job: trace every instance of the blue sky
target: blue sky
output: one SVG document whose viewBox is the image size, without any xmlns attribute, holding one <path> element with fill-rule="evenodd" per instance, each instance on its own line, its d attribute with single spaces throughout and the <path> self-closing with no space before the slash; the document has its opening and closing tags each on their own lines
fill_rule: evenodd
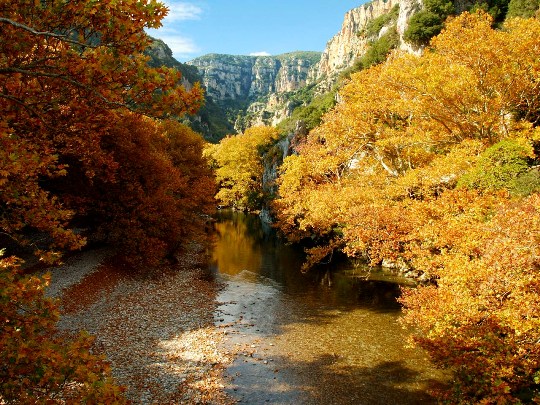
<svg viewBox="0 0 540 405">
<path fill-rule="evenodd" d="M 257 0 L 164 0 L 170 11 L 159 30 L 149 30 L 150 35 L 164 40 L 173 51 L 175 58 L 183 62 L 208 53 L 219 53 L 245 55 L 256 54 L 267 54 L 274 55 L 298 50 L 307 51 L 322 51 L 329 39 L 340 30 L 345 12 L 366 2 L 365 0 L 275 0 L 271 1 Z"/>
</svg>

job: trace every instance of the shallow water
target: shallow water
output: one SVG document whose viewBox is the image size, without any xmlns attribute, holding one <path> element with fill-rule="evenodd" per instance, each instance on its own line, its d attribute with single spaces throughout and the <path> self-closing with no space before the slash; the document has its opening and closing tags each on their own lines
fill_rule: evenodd
<svg viewBox="0 0 540 405">
<path fill-rule="evenodd" d="M 430 382 L 443 381 L 443 375 L 430 364 L 423 352 L 406 347 L 406 333 L 397 322 L 401 309 L 396 300 L 400 293 L 400 287 L 406 280 L 378 271 L 369 272 L 366 267 L 349 265 L 338 268 L 321 268 L 304 275 L 299 271 L 304 258 L 302 252 L 283 243 L 268 226 L 262 224 L 257 216 L 228 211 L 221 211 L 216 224 L 217 240 L 214 248 L 212 268 L 224 282 L 225 286 L 218 298 L 221 304 L 215 315 L 216 323 L 227 331 L 226 350 L 240 353 L 226 371 L 228 383 L 227 391 L 241 403 L 256 404 L 424 404 L 435 403 L 427 393 Z"/>
</svg>

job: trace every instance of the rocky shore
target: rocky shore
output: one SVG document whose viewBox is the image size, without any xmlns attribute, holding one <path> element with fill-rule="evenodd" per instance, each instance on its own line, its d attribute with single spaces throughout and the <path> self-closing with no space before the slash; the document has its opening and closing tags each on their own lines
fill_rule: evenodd
<svg viewBox="0 0 540 405">
<path fill-rule="evenodd" d="M 224 352 L 221 345 L 225 332 L 214 325 L 215 299 L 219 286 L 207 273 L 202 249 L 193 246 L 181 256 L 178 264 L 152 272 L 137 271 L 115 258 L 107 250 L 91 250 L 71 258 L 62 266 L 52 270 L 52 281 L 48 293 L 61 299 L 62 315 L 58 326 L 61 331 L 73 334 L 83 329 L 95 336 L 95 350 L 106 355 L 111 364 L 113 375 L 118 383 L 126 387 L 126 395 L 135 404 L 225 404 L 235 402 L 224 393 L 223 369 L 232 359 L 231 354 Z"/>
</svg>

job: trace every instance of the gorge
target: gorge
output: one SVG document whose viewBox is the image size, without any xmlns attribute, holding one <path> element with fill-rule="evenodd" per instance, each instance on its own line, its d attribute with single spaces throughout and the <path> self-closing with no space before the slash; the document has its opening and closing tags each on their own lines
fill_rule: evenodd
<svg viewBox="0 0 540 405">
<path fill-rule="evenodd" d="M 196 67 L 209 98 L 225 112 L 229 125 L 239 132 L 256 125 L 275 125 L 291 115 L 294 109 L 300 105 L 309 103 L 316 95 L 323 94 L 331 90 L 339 79 L 340 73 L 352 67 L 358 59 L 365 55 L 371 44 L 391 29 L 396 29 L 399 36 L 399 48 L 409 52 L 417 53 L 421 50 L 403 41 L 408 19 L 420 8 L 415 0 L 374 0 L 351 10 L 345 14 L 341 29 L 328 42 L 322 53 L 316 52 L 298 51 L 276 56 L 252 56 L 209 54 L 187 62 L 186 67 Z M 361 32 L 372 22 L 391 13 L 393 10 L 399 10 L 395 18 L 385 21 L 376 32 L 366 35 Z"/>
</svg>

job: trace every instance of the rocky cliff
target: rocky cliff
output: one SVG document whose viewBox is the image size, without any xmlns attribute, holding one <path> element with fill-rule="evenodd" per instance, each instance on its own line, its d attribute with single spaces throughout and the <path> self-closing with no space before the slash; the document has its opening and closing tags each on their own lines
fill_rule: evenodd
<svg viewBox="0 0 540 405">
<path fill-rule="evenodd" d="M 209 95 L 219 106 L 225 109 L 230 122 L 234 124 L 236 130 L 241 131 L 252 125 L 274 125 L 290 115 L 297 103 L 291 101 L 294 97 L 293 93 L 306 86 L 316 86 L 318 93 L 330 90 L 337 80 L 339 73 L 353 65 L 358 58 L 365 54 L 373 40 L 395 26 L 400 38 L 400 47 L 410 52 L 419 52 L 405 43 L 402 39 L 409 17 L 421 7 L 421 0 L 373 0 L 346 13 L 341 29 L 327 44 L 323 53 L 311 52 L 296 52 L 275 56 L 241 56 L 210 54 L 195 59 L 186 63 L 197 68 Z M 361 34 L 373 21 L 398 9 L 399 13 L 379 27 L 375 34 L 367 35 Z"/>
<path fill-rule="evenodd" d="M 205 104 L 199 111 L 197 115 L 183 117 L 184 122 L 203 135 L 205 139 L 212 142 L 216 142 L 226 135 L 234 132 L 234 128 L 230 123 L 224 112 L 214 101 L 211 97 L 206 97 Z M 195 82 L 203 83 L 203 81 L 196 67 L 181 63 L 173 58 L 171 49 L 161 40 L 153 38 L 151 46 L 144 53 L 150 57 L 149 64 L 155 67 L 164 66 L 177 69 L 182 74 L 182 85 L 189 89 Z"/>
<path fill-rule="evenodd" d="M 355 59 L 365 53 L 368 45 L 368 39 L 357 34 L 368 24 L 368 22 L 380 16 L 389 12 L 395 5 L 399 3 L 399 0 L 375 0 L 357 8 L 351 10 L 346 13 L 344 19 L 341 29 L 333 38 L 329 40 L 323 53 L 313 79 L 317 79 L 328 76 L 345 69 L 351 65 Z"/>
<path fill-rule="evenodd" d="M 272 93 L 282 93 L 295 90 L 305 85 L 310 69 L 320 61 L 320 52 L 294 52 L 276 56 L 240 56 L 213 54 L 206 55 L 195 59 L 186 64 L 197 67 L 203 79 L 203 84 L 208 88 L 208 94 L 218 101 L 228 100 L 247 101 L 252 101 L 262 96 L 266 96 Z"/>
<path fill-rule="evenodd" d="M 400 38 L 400 48 L 410 53 L 417 53 L 421 51 L 403 41 L 403 34 L 407 26 L 409 17 L 421 8 L 421 1 L 415 0 L 374 0 L 346 13 L 341 29 L 333 38 L 329 40 L 319 62 L 314 71 L 310 72 L 310 81 L 328 80 L 332 82 L 339 73 L 353 65 L 356 59 L 365 54 L 371 41 L 384 34 L 390 26 L 395 26 Z M 381 26 L 375 37 L 361 34 L 374 20 L 391 12 L 396 7 L 400 10 L 395 21 L 391 20 L 386 24 Z"/>
<path fill-rule="evenodd" d="M 317 52 L 294 52 L 275 56 L 248 56 L 209 54 L 195 59 L 186 63 L 197 68 L 202 78 L 202 82 L 207 89 L 208 94 L 219 105 L 226 110 L 229 118 L 235 122 L 235 128 L 240 131 L 249 126 L 261 124 L 274 124 L 290 114 L 290 107 L 286 95 L 306 85 L 309 73 L 319 61 L 321 54 Z"/>
</svg>

